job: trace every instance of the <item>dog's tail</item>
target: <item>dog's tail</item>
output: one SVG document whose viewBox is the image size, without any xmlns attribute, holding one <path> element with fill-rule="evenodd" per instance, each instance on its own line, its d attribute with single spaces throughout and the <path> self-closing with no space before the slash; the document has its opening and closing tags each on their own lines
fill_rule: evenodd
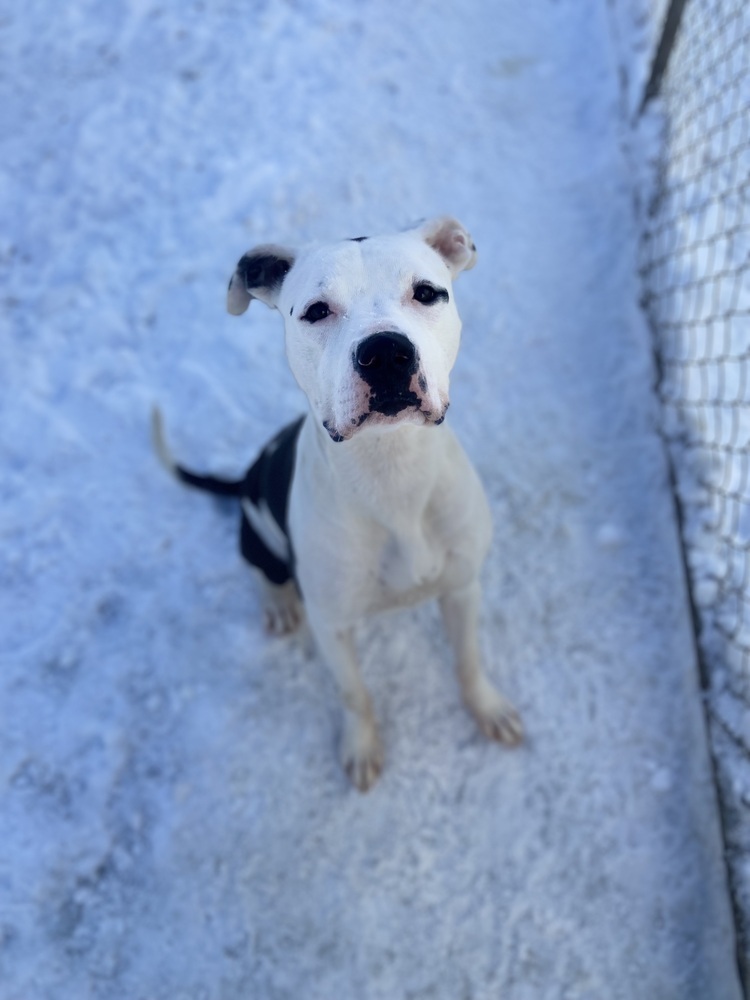
<svg viewBox="0 0 750 1000">
<path fill-rule="evenodd" d="M 210 476 L 197 475 L 181 466 L 176 462 L 170 452 L 165 438 L 162 415 L 158 408 L 154 407 L 152 411 L 151 427 L 153 444 L 158 457 L 165 468 L 179 480 L 188 485 L 219 495 L 237 497 L 241 495 L 243 480 L 235 481 L 229 481 Z"/>
</svg>

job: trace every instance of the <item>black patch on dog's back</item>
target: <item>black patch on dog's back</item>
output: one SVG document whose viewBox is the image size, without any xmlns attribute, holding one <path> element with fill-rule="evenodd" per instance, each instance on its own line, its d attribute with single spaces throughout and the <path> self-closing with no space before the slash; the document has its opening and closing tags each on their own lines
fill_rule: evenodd
<svg viewBox="0 0 750 1000">
<path fill-rule="evenodd" d="M 301 417 L 281 430 L 263 449 L 242 480 L 232 481 L 195 473 L 178 464 L 174 466 L 175 473 L 183 483 L 214 494 L 239 499 L 243 506 L 240 536 L 240 549 L 244 558 L 263 573 L 272 584 L 282 585 L 294 576 L 294 555 L 287 524 L 288 505 L 294 469 L 297 441 L 305 418 Z M 276 547 L 284 549 L 284 553 L 274 551 L 252 524 L 245 509 L 246 504 L 250 505 L 262 529 L 270 515 L 278 530 L 271 533 L 282 543 Z"/>
<path fill-rule="evenodd" d="M 302 417 L 282 429 L 263 450 L 248 471 L 241 487 L 241 497 L 257 509 L 262 502 L 268 510 L 286 539 L 289 557 L 284 560 L 272 551 L 250 522 L 244 510 L 242 516 L 240 547 L 243 557 L 262 572 L 271 583 L 281 586 L 294 576 L 294 556 L 288 529 L 288 506 L 295 461 L 297 441 L 305 418 Z"/>
</svg>

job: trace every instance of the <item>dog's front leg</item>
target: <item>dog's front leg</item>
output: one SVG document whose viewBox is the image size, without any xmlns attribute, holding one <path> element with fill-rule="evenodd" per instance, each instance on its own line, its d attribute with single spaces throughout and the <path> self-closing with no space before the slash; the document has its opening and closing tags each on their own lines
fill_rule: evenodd
<svg viewBox="0 0 750 1000">
<path fill-rule="evenodd" d="M 351 782 L 362 792 L 368 791 L 378 778 L 383 768 L 383 754 L 370 696 L 363 682 L 356 654 L 353 632 L 352 628 L 334 629 L 311 615 L 310 624 L 321 654 L 329 666 L 343 704 L 344 720 L 340 751 L 342 765 Z"/>
<path fill-rule="evenodd" d="M 512 704 L 499 693 L 485 674 L 482 665 L 478 637 L 478 624 L 481 595 L 480 584 L 476 581 L 463 588 L 446 593 L 440 599 L 440 605 L 449 641 L 456 657 L 456 667 L 464 702 L 473 714 L 486 737 L 510 745 L 516 745 L 521 741 L 523 733 L 520 717 Z"/>
</svg>

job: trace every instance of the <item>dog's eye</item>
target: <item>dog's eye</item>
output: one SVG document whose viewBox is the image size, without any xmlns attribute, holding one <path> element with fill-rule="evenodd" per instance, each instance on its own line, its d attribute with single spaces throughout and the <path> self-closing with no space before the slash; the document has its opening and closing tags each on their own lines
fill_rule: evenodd
<svg viewBox="0 0 750 1000">
<path fill-rule="evenodd" d="M 422 304 L 429 305 L 433 305 L 439 298 L 448 302 L 448 292 L 442 288 L 437 288 L 427 282 L 419 282 L 414 285 L 413 294 L 414 300 Z"/>
<path fill-rule="evenodd" d="M 301 318 L 310 323 L 315 323 L 328 317 L 331 311 L 327 304 L 323 301 L 319 301 L 311 304 Z"/>
</svg>

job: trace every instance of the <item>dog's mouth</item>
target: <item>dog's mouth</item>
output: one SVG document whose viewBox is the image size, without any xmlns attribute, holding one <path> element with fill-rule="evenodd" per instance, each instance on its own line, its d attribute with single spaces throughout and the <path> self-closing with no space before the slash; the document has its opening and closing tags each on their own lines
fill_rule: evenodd
<svg viewBox="0 0 750 1000">
<path fill-rule="evenodd" d="M 420 426 L 442 424 L 448 407 L 448 385 L 430 384 L 422 370 L 417 370 L 408 377 L 369 381 L 358 378 L 346 386 L 346 391 L 342 398 L 329 409 L 327 418 L 323 420 L 323 426 L 334 443 L 349 440 L 361 430 L 380 428 L 395 428 L 406 424 Z"/>
<path fill-rule="evenodd" d="M 369 411 L 365 416 L 372 414 L 381 414 L 388 417 L 394 417 L 406 409 L 415 408 L 422 411 L 422 400 L 415 392 L 408 390 L 392 393 L 372 393 L 369 402 Z"/>
<path fill-rule="evenodd" d="M 350 439 L 361 429 L 368 427 L 394 427 L 405 424 L 438 426 L 443 423 L 449 405 L 447 401 L 437 413 L 423 408 L 419 399 L 405 403 L 403 394 L 382 399 L 377 408 L 372 408 L 350 419 L 349 423 L 342 427 L 337 426 L 333 421 L 324 420 L 322 425 L 332 440 L 337 443 Z"/>
</svg>

